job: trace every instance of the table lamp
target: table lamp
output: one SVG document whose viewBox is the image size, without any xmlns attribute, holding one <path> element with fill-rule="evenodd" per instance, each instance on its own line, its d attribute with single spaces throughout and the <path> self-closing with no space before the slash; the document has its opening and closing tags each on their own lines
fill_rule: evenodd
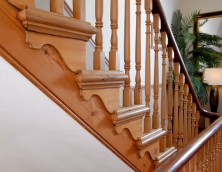
<svg viewBox="0 0 222 172">
<path fill-rule="evenodd" d="M 203 73 L 203 79 L 205 83 L 208 83 L 206 84 L 213 86 L 211 87 L 210 96 L 210 107 L 212 112 L 217 112 L 218 105 L 219 101 L 219 96 L 218 85 L 222 85 L 222 68 L 206 68 Z"/>
</svg>

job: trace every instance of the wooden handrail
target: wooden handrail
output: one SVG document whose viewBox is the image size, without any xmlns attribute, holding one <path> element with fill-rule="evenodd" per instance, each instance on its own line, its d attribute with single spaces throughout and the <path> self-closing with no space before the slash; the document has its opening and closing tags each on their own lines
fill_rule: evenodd
<svg viewBox="0 0 222 172">
<path fill-rule="evenodd" d="M 185 146 L 178 151 L 174 156 L 169 159 L 161 166 L 155 171 L 157 172 L 161 172 L 166 171 L 175 172 L 179 170 L 195 155 L 198 150 L 200 150 L 203 145 L 222 127 L 222 117 L 220 117 L 211 125 L 206 129 L 203 131 L 196 137 Z"/>
<path fill-rule="evenodd" d="M 210 112 L 202 108 L 202 107 L 195 92 L 190 79 L 187 71 L 185 65 L 181 56 L 178 48 L 173 35 L 166 19 L 164 11 L 162 6 L 160 0 L 153 0 L 153 8 L 152 12 L 153 14 L 158 13 L 160 17 L 161 21 L 161 31 L 166 31 L 167 33 L 169 43 L 168 45 L 169 47 L 173 47 L 174 53 L 174 62 L 179 62 L 180 64 L 180 70 L 183 74 L 184 72 L 185 79 L 185 83 L 188 84 L 190 93 L 192 94 L 193 98 L 193 100 L 196 104 L 197 108 L 200 112 L 200 116 L 201 115 L 205 117 L 216 119 L 221 116 L 221 114 L 216 112 Z"/>
</svg>

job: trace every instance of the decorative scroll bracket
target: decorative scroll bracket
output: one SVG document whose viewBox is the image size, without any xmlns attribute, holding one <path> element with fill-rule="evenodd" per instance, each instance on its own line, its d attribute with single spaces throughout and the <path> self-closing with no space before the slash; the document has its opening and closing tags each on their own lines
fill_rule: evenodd
<svg viewBox="0 0 222 172">
<path fill-rule="evenodd" d="M 149 108 L 144 105 L 135 105 L 131 107 L 123 107 L 117 110 L 111 115 L 111 119 L 112 121 L 115 125 L 115 130 L 119 135 L 123 130 L 123 129 L 127 128 L 130 132 L 133 138 L 136 140 L 140 138 L 142 134 L 142 122 L 143 118 L 145 115 L 149 110 Z"/>
<path fill-rule="evenodd" d="M 54 13 L 28 6 L 24 6 L 26 8 L 18 12 L 18 18 L 26 29 L 26 41 L 31 48 L 40 49 L 43 45 L 48 44 L 53 45 L 57 50 L 59 52 L 65 63 L 71 71 L 75 72 L 86 69 L 86 43 L 97 31 L 97 29 L 87 22 L 75 19 Z"/>
<path fill-rule="evenodd" d="M 75 79 L 80 89 L 80 94 L 84 101 L 85 100 L 89 100 L 92 95 L 98 95 L 102 100 L 104 104 L 104 105 L 109 112 L 112 113 L 117 109 L 119 108 L 119 89 L 123 84 L 125 79 L 129 78 L 128 77 L 127 75 L 120 71 L 110 71 L 90 70 L 80 70 L 76 76 Z"/>
<path fill-rule="evenodd" d="M 85 60 L 86 52 L 86 45 L 85 41 L 73 39 L 69 39 L 62 37 L 55 36 L 38 33 L 29 31 L 30 32 L 26 32 L 26 41 L 28 45 L 32 48 L 36 49 L 40 49 L 44 45 L 49 44 L 56 48 L 56 49 L 60 54 L 65 63 L 70 70 L 74 72 L 78 72 L 79 70 L 87 68 L 86 67 L 86 58 Z"/>
</svg>

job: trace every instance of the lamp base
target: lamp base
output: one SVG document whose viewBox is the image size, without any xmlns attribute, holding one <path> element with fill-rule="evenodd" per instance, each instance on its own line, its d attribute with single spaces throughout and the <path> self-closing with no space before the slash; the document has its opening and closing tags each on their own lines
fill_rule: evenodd
<svg viewBox="0 0 222 172">
<path fill-rule="evenodd" d="M 217 112 L 218 105 L 219 99 L 219 94 L 217 85 L 213 85 L 211 88 L 210 95 L 210 107 L 212 112 Z"/>
</svg>

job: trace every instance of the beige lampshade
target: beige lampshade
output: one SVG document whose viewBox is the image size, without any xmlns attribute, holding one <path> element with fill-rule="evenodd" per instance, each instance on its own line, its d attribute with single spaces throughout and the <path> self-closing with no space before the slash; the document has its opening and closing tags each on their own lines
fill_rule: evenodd
<svg viewBox="0 0 222 172">
<path fill-rule="evenodd" d="M 203 78 L 204 82 L 210 85 L 222 85 L 222 68 L 206 68 L 203 73 Z"/>
</svg>

